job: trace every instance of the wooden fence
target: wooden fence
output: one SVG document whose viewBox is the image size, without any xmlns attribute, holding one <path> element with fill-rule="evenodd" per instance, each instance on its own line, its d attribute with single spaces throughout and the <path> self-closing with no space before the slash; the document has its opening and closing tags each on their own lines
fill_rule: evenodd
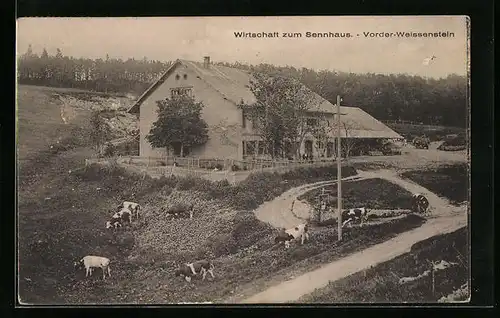
<svg viewBox="0 0 500 318">
<path fill-rule="evenodd" d="M 328 166 L 336 163 L 334 159 L 307 161 L 300 160 L 292 161 L 277 161 L 262 159 L 245 161 L 228 159 L 190 158 L 170 157 L 152 157 L 125 156 L 112 159 L 122 166 L 137 173 L 146 174 L 156 178 L 163 176 L 190 176 L 203 178 L 212 181 L 218 181 L 227 180 L 233 184 L 241 181 L 245 179 L 253 172 L 273 172 L 284 173 L 299 167 L 311 167 Z M 111 161 L 109 158 L 98 158 L 94 159 L 85 159 L 86 166 L 96 163 L 105 164 Z M 238 166 L 240 170 L 233 170 L 232 166 Z M 223 169 L 214 169 L 218 165 Z M 176 162 L 176 167 L 172 164 Z"/>
</svg>

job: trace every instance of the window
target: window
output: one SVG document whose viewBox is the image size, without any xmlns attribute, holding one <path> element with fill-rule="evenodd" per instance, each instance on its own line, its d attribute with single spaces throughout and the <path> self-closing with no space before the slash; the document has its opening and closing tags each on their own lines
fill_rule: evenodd
<svg viewBox="0 0 500 318">
<path fill-rule="evenodd" d="M 255 141 L 243 141 L 243 145 L 242 143 L 243 149 L 243 156 L 252 156 L 257 154 L 257 142 Z"/>
<path fill-rule="evenodd" d="M 265 142 L 263 141 L 259 141 L 258 144 L 258 155 L 264 155 L 265 153 Z"/>
<path fill-rule="evenodd" d="M 313 141 L 311 140 L 306 140 L 305 143 L 305 153 L 308 154 L 312 154 L 313 150 Z"/>
<path fill-rule="evenodd" d="M 179 74 L 176 74 L 175 79 L 178 80 L 179 80 L 180 77 Z"/>
<path fill-rule="evenodd" d="M 184 74 L 183 77 L 186 81 L 187 78 L 187 74 Z"/>
<path fill-rule="evenodd" d="M 242 113 L 242 127 L 245 128 L 246 128 L 247 120 L 247 115 L 246 111 L 243 110 Z"/>
<path fill-rule="evenodd" d="M 307 126 L 312 127 L 318 126 L 317 125 L 318 120 L 315 118 L 307 118 L 306 121 Z"/>
<path fill-rule="evenodd" d="M 332 157 L 333 155 L 334 150 L 334 146 L 333 142 L 328 142 L 327 145 L 326 156 L 328 157 Z"/>
<path fill-rule="evenodd" d="M 257 116 L 253 116 L 252 119 L 252 129 L 256 130 L 260 128 L 260 125 L 259 120 Z"/>
<path fill-rule="evenodd" d="M 324 148 L 323 142 L 319 141 L 317 141 L 317 148 L 321 150 Z"/>
<path fill-rule="evenodd" d="M 190 87 L 182 87 L 180 88 L 172 88 L 171 91 L 171 96 L 174 97 L 185 96 L 192 97 L 192 88 Z"/>
</svg>

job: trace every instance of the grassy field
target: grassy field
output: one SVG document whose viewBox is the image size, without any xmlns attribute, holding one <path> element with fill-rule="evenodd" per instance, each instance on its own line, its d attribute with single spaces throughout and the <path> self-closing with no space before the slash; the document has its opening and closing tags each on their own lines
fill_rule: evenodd
<svg viewBox="0 0 500 318">
<path fill-rule="evenodd" d="M 338 303 L 355 302 L 370 303 L 375 302 L 396 303 L 436 302 L 442 297 L 450 294 L 468 281 L 468 239 L 467 228 L 463 228 L 452 233 L 431 238 L 413 245 L 410 252 L 401 256 L 360 273 L 355 274 L 335 282 L 331 282 L 328 286 L 302 298 L 297 302 L 320 303 Z M 407 277 L 415 277 L 430 269 L 429 261 L 438 262 L 442 260 L 459 264 L 445 269 L 435 272 L 435 290 L 432 292 L 432 274 L 404 284 L 399 283 L 400 278 Z"/>
<path fill-rule="evenodd" d="M 46 150 L 47 146 L 60 138 L 70 138 L 86 134 L 85 113 L 81 113 L 72 124 L 56 123 L 60 118 L 58 105 L 51 100 L 52 90 L 20 90 L 19 105 L 19 144 L 30 164 L 20 170 L 19 203 L 18 207 L 19 283 L 20 300 L 30 303 L 152 303 L 222 299 L 237 293 L 240 287 L 264 286 L 277 276 L 300 272 L 387 239 L 422 224 L 422 219 L 412 216 L 360 229 L 355 228 L 346 233 L 346 240 L 337 246 L 335 230 L 327 227 L 314 229 L 315 233 L 310 244 L 287 251 L 274 247 L 272 239 L 276 231 L 257 220 L 250 211 L 264 201 L 270 200 L 292 187 L 307 183 L 337 177 L 335 168 L 299 169 L 283 175 L 271 173 L 254 174 L 235 187 L 225 182 L 212 183 L 200 179 L 186 178 L 169 178 L 153 179 L 128 173 L 116 166 L 102 167 L 93 166 L 77 171 L 85 159 L 93 155 L 85 138 L 80 139 L 67 149 L 54 152 Z M 191 285 L 173 276 L 174 262 L 192 261 L 203 257 L 212 258 L 217 268 L 215 281 L 196 281 Z M 122 200 L 135 200 L 144 206 L 143 219 L 130 227 L 115 231 L 106 231 L 104 225 L 114 207 Z M 92 278 L 84 279 L 84 271 L 75 272 L 72 263 L 87 254 L 95 254 L 109 257 L 112 261 L 112 278 L 103 283 L 97 270 Z M 161 208 L 188 202 L 195 204 L 195 217 L 191 220 L 167 220 Z M 343 176 L 355 174 L 355 169 L 343 169 Z"/>
<path fill-rule="evenodd" d="M 385 180 L 376 178 L 378 179 L 371 179 L 346 182 L 342 183 L 343 208 L 347 209 L 361 207 L 365 207 L 369 209 L 411 209 L 411 193 L 397 185 Z M 337 185 L 334 185 L 312 190 L 299 197 L 298 200 L 304 200 L 312 206 L 316 206 L 318 201 L 318 196 L 323 189 L 330 192 L 332 199 L 332 204 L 336 206 Z"/>
<path fill-rule="evenodd" d="M 405 172 L 400 175 L 415 182 L 435 193 L 450 200 L 452 204 L 458 205 L 460 203 L 468 200 L 468 189 L 469 189 L 467 164 L 458 164 L 439 167 L 433 169 L 417 170 Z"/>
<path fill-rule="evenodd" d="M 403 136 L 408 140 L 412 140 L 414 137 L 423 135 L 424 134 L 432 141 L 437 141 L 444 140 L 445 136 L 451 134 L 465 134 L 465 128 L 453 127 L 439 126 L 421 125 L 403 124 L 394 123 L 386 125 L 396 132 Z"/>
<path fill-rule="evenodd" d="M 85 140 L 76 140 L 86 129 L 89 113 L 84 112 L 80 112 L 74 120 L 67 124 L 65 124 L 61 117 L 61 104 L 59 100 L 53 97 L 53 93 L 57 92 L 57 88 L 52 90 L 29 86 L 19 86 L 18 90 L 17 109 L 17 122 L 18 130 L 17 134 L 18 142 L 18 156 L 21 164 L 26 160 L 43 153 L 49 153 L 49 146 L 59 141 L 70 140 L 74 142 L 79 142 L 78 145 L 83 145 Z"/>
</svg>

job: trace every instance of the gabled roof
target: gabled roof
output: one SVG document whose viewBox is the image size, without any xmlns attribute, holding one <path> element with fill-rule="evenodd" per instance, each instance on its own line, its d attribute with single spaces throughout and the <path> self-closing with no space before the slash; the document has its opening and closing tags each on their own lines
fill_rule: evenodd
<svg viewBox="0 0 500 318">
<path fill-rule="evenodd" d="M 211 64 L 209 68 L 205 68 L 201 62 L 197 62 L 178 59 L 170 66 L 162 76 L 147 89 L 129 109 L 128 112 L 135 113 L 139 111 L 139 107 L 150 94 L 159 86 L 160 86 L 177 67 L 182 64 L 188 67 L 197 74 L 198 77 L 222 95 L 227 100 L 235 104 L 239 104 L 243 101 L 246 104 L 252 104 L 256 102 L 255 97 L 250 89 L 250 82 L 254 77 L 247 71 L 235 68 Z M 311 94 L 312 100 L 311 110 L 330 113 L 334 111 L 334 106 L 329 102 L 317 94 L 306 88 L 305 89 Z"/>
<path fill-rule="evenodd" d="M 219 65 L 211 64 L 209 68 L 205 68 L 201 62 L 197 62 L 177 59 L 160 78 L 147 89 L 129 109 L 128 112 L 133 113 L 137 113 L 140 106 L 149 95 L 166 80 L 171 73 L 180 65 L 185 65 L 195 72 L 199 78 L 223 96 L 223 98 L 237 105 L 242 102 L 248 105 L 255 103 L 256 99 L 250 89 L 250 81 L 254 78 L 248 71 Z M 355 107 L 348 107 L 340 106 L 341 120 L 348 123 L 349 127 L 349 136 L 361 138 L 402 138 L 401 136 L 382 123 L 359 108 Z M 328 101 L 304 86 L 306 90 L 310 92 L 313 103 L 310 109 L 314 111 L 326 113 L 332 113 L 337 112 L 337 108 Z"/>
</svg>

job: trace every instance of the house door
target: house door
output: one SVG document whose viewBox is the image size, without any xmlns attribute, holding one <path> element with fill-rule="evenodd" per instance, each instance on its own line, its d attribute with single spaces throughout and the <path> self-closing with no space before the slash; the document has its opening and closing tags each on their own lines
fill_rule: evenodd
<svg viewBox="0 0 500 318">
<path fill-rule="evenodd" d="M 181 156 L 181 144 L 178 142 L 173 142 L 172 145 L 173 155 L 176 156 Z M 185 146 L 184 146 L 182 150 L 183 154 L 182 153 L 183 157 L 184 157 L 189 155 L 190 151 L 189 147 Z"/>
<path fill-rule="evenodd" d="M 313 149 L 313 142 L 310 140 L 306 140 L 305 143 L 305 153 L 308 155 L 312 155 Z"/>
<path fill-rule="evenodd" d="M 333 156 L 333 152 L 334 148 L 333 142 L 329 142 L 327 143 L 326 156 L 329 158 Z"/>
</svg>

